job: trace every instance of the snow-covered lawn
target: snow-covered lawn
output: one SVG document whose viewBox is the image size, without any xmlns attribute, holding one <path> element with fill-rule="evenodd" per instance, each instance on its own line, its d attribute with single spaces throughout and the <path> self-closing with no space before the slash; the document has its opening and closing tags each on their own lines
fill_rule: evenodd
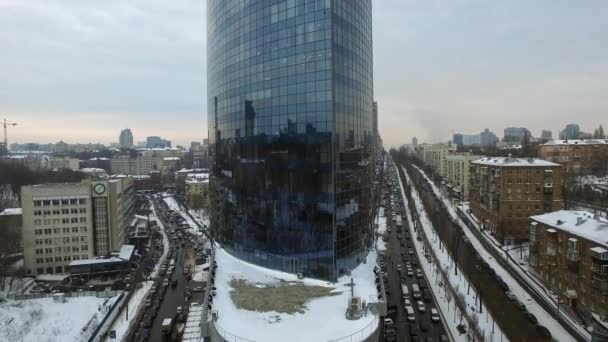
<svg viewBox="0 0 608 342">
<path fill-rule="evenodd" d="M 107 313 L 112 304 L 116 301 L 117 297 L 107 299 L 92 297 L 78 297 L 74 298 L 66 298 L 66 303 L 55 303 L 52 298 L 17 301 L 11 300 L 0 304 L 0 341 L 39 342 L 60 342 L 87 341 Z"/>
<path fill-rule="evenodd" d="M 193 276 L 192 277 L 192 281 L 197 282 L 206 282 L 208 277 L 208 271 L 204 271 L 204 268 L 210 266 L 209 263 L 206 263 L 202 265 L 196 265 L 194 268 Z"/>
<path fill-rule="evenodd" d="M 352 341 L 358 341 L 368 336 L 374 331 L 378 323 L 377 317 L 368 310 L 367 315 L 358 320 L 346 320 L 347 305 L 350 298 L 351 289 L 347 286 L 352 278 L 346 276 L 340 277 L 337 283 L 311 279 L 298 280 L 296 275 L 259 267 L 240 260 L 218 247 L 215 252 L 218 266 L 216 277 L 217 295 L 214 300 L 213 310 L 218 310 L 217 331 L 229 341 L 235 340 L 235 336 L 258 342 L 288 341 L 293 342 L 326 341 L 343 337 L 358 332 Z M 332 292 L 338 295 L 314 299 L 307 302 L 305 313 L 288 314 L 273 312 L 258 312 L 238 309 L 230 297 L 232 279 L 243 279 L 250 283 L 263 285 L 276 285 L 282 282 L 294 283 L 301 282 L 308 286 L 317 286 L 335 288 Z M 378 301 L 373 271 L 377 258 L 376 251 L 371 251 L 365 262 L 351 272 L 355 284 L 354 293 L 368 303 Z"/>
<path fill-rule="evenodd" d="M 125 335 L 128 331 L 130 326 L 134 321 L 136 317 L 138 312 L 143 308 L 142 304 L 154 282 L 151 281 L 144 282 L 142 288 L 136 290 L 130 299 L 128 305 L 128 315 L 126 309 L 117 317 L 112 326 L 108 331 L 114 330 L 116 333 L 116 341 L 123 341 Z M 111 341 L 108 336 L 104 341 Z"/>
<path fill-rule="evenodd" d="M 434 253 L 439 261 L 440 265 L 427 262 L 424 253 L 424 243 L 413 238 L 412 240 L 416 245 L 416 251 L 424 272 L 429 280 L 431 288 L 437 299 L 442 314 L 448 322 L 459 321 L 466 325 L 466 321 L 462 317 L 462 313 L 453 305 L 454 298 L 445 290 L 445 286 L 440 286 L 443 278 L 439 273 L 438 266 L 449 278 L 450 284 L 463 300 L 467 308 L 467 315 L 478 322 L 480 333 L 489 341 L 500 341 L 506 338 L 498 325 L 494 324 L 494 320 L 484 304 L 482 304 L 483 314 L 479 314 L 479 304 L 475 290 L 461 270 L 453 261 L 446 247 L 441 247 L 442 242 L 435 232 L 417 191 L 412 187 L 411 195 L 423 229 Z M 408 213 L 407 219 L 412 237 L 417 236 L 413 229 L 414 225 L 411 218 L 412 217 L 402 183 L 400 182 L 401 190 L 405 206 Z M 456 324 L 446 324 L 452 335 L 457 341 L 466 341 L 465 336 L 460 334 L 456 328 Z M 412 184 L 407 171 L 403 169 L 407 183 Z M 457 276 L 454 271 L 454 267 L 458 268 Z M 471 291 L 467 291 L 470 286 Z"/>
<path fill-rule="evenodd" d="M 525 304 L 528 311 L 535 315 L 540 324 L 548 328 L 553 336 L 559 341 L 570 341 L 574 339 L 544 308 L 540 306 L 520 284 L 496 261 L 492 255 L 477 238 L 477 237 L 456 213 L 456 209 L 450 201 L 427 176 L 422 170 L 415 166 L 421 174 L 431 186 L 434 193 L 445 204 L 452 219 L 458 222 L 466 236 L 480 256 L 485 262 L 489 264 L 506 283 L 509 287 L 510 291 L 516 296 L 519 301 Z M 536 289 L 550 301 L 554 301 L 547 290 L 541 287 L 538 283 L 533 281 L 530 275 L 521 268 L 520 265 L 515 265 L 514 269 L 528 280 L 528 284 Z M 484 237 L 498 250 L 502 253 L 498 254 L 504 257 L 504 252 L 498 245 L 497 241 L 484 233 Z M 586 332 L 582 326 L 578 325 L 568 317 L 567 318 L 582 332 L 590 339 L 590 335 Z M 465 203 L 465 215 L 469 216 L 475 225 L 476 220 L 467 212 Z M 512 251 L 510 254 L 519 256 L 519 251 Z"/>
</svg>

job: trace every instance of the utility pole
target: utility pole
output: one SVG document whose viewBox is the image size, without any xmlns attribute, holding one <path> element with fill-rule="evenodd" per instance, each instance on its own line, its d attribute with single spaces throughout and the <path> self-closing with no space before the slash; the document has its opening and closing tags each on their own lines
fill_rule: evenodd
<svg viewBox="0 0 608 342">
<path fill-rule="evenodd" d="M 9 126 L 13 126 L 13 127 L 17 125 L 17 123 L 11 122 L 9 122 L 5 119 L 3 119 L 4 138 L 4 145 L 7 152 L 8 150 L 8 146 L 7 131 L 7 127 Z"/>
</svg>

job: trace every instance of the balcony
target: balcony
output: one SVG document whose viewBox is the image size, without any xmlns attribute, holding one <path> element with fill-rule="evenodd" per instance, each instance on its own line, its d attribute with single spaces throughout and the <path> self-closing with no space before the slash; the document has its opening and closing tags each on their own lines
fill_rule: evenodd
<svg viewBox="0 0 608 342">
<path fill-rule="evenodd" d="M 608 279 L 608 265 L 604 264 L 600 264 L 593 262 L 591 268 L 591 270 L 595 277 L 605 278 Z"/>
<path fill-rule="evenodd" d="M 604 248 L 600 247 L 595 247 L 590 249 L 591 253 L 591 257 L 596 260 L 601 261 L 608 261 L 608 250 Z"/>
<path fill-rule="evenodd" d="M 553 257 L 557 255 L 557 251 L 555 247 L 549 247 L 549 245 L 546 249 L 546 254 L 547 256 L 551 256 Z"/>
</svg>

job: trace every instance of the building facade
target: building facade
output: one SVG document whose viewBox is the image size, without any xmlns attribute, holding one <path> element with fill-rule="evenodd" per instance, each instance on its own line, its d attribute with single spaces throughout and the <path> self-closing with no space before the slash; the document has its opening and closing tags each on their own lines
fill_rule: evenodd
<svg viewBox="0 0 608 342">
<path fill-rule="evenodd" d="M 560 165 L 539 159 L 525 159 L 505 157 L 487 157 L 471 162 L 469 200 L 473 213 L 483 225 L 484 229 L 488 229 L 498 240 L 505 244 L 510 244 L 516 241 L 529 240 L 529 225 L 528 218 L 533 215 L 550 212 L 562 209 L 563 203 L 561 188 L 562 181 Z"/>
<path fill-rule="evenodd" d="M 119 144 L 121 147 L 128 148 L 133 147 L 133 135 L 130 129 L 128 128 L 123 130 L 120 133 L 119 140 Z"/>
<path fill-rule="evenodd" d="M 510 127 L 504 129 L 504 134 L 503 141 L 506 143 L 518 144 L 522 144 L 526 138 L 530 138 L 531 134 L 529 130 L 525 128 L 517 127 Z"/>
<path fill-rule="evenodd" d="M 490 131 L 487 127 L 486 129 L 480 133 L 480 146 L 483 147 L 494 147 L 499 140 L 494 132 Z"/>
<path fill-rule="evenodd" d="M 557 291 L 567 304 L 573 307 L 584 308 L 605 319 L 608 317 L 608 220 L 584 211 L 559 211 L 530 217 L 530 246 L 529 263 L 530 267 L 545 283 L 548 287 Z"/>
<path fill-rule="evenodd" d="M 208 119 L 211 167 L 211 227 L 216 237 L 232 254 L 263 266 L 325 279 L 334 279 L 360 264 L 372 245 L 372 192 L 373 162 L 372 158 L 373 120 L 372 0 L 295 1 L 238 1 L 208 0 Z"/>
<path fill-rule="evenodd" d="M 480 159 L 482 156 L 474 155 L 470 152 L 455 152 L 447 154 L 447 162 L 446 177 L 455 193 L 461 194 L 464 199 L 469 199 L 470 180 L 470 162 Z"/>
<path fill-rule="evenodd" d="M 581 134 L 580 127 L 578 124 L 569 124 L 561 131 L 560 132 L 560 139 L 579 139 Z"/>
<path fill-rule="evenodd" d="M 185 190 L 186 200 L 188 204 L 188 208 L 193 209 L 200 209 L 208 207 L 209 183 L 208 174 L 191 174 L 185 181 Z"/>
<path fill-rule="evenodd" d="M 589 174 L 593 173 L 604 174 L 608 168 L 608 139 L 589 139 L 587 140 L 556 140 L 547 142 L 539 147 L 539 157 L 545 160 L 551 161 L 563 165 L 565 172 L 579 174 Z"/>
<path fill-rule="evenodd" d="M 28 275 L 65 273 L 70 262 L 76 260 L 90 259 L 96 256 L 105 256 L 114 251 L 119 251 L 124 241 L 126 227 L 134 215 L 132 182 L 130 178 L 106 181 L 84 181 L 80 183 L 66 183 L 23 186 L 21 191 L 22 201 L 23 223 L 24 267 Z"/>
<path fill-rule="evenodd" d="M 442 143 L 438 144 L 426 144 L 418 145 L 417 150 L 417 155 L 419 159 L 420 159 L 441 177 L 447 177 L 447 156 L 451 153 L 456 152 L 456 146 L 450 142 L 446 144 Z"/>
</svg>

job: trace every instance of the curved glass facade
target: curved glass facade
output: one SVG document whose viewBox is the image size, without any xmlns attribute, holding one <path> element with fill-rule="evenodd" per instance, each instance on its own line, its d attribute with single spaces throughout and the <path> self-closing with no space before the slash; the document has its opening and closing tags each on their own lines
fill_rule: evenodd
<svg viewBox="0 0 608 342">
<path fill-rule="evenodd" d="M 208 120 L 211 160 L 211 229 L 217 240 L 238 257 L 263 266 L 325 279 L 335 279 L 360 263 L 372 245 L 372 132 L 373 81 L 372 42 L 372 0 L 208 0 Z"/>
</svg>

